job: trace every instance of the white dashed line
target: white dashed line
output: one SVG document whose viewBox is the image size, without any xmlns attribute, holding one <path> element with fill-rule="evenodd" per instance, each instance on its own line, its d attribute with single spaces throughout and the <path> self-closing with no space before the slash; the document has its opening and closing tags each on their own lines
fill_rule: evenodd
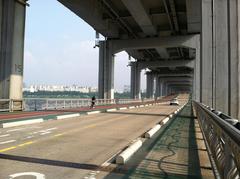
<svg viewBox="0 0 240 179">
<path fill-rule="evenodd" d="M 35 137 L 33 136 L 28 136 L 24 139 L 29 139 Z"/>
<path fill-rule="evenodd" d="M 10 134 L 5 134 L 7 135 L 1 135 L 0 138 L 10 136 Z"/>
<path fill-rule="evenodd" d="M 5 144 L 15 142 L 17 140 L 10 140 L 8 141 L 0 142 L 0 144 Z"/>
<path fill-rule="evenodd" d="M 20 128 L 16 129 L 9 130 L 6 132 L 11 132 L 18 131 L 26 129 L 27 128 Z"/>
<path fill-rule="evenodd" d="M 51 133 L 50 130 L 49 132 L 42 133 L 39 135 L 45 135 Z"/>
</svg>

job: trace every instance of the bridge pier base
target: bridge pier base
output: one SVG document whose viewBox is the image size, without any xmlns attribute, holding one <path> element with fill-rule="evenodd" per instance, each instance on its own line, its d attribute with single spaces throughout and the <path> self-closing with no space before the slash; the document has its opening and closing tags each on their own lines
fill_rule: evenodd
<svg viewBox="0 0 240 179">
<path fill-rule="evenodd" d="M 1 24 L 0 29 L 0 39 L 1 43 L 0 48 L 0 99 L 8 99 L 17 100 L 12 104 L 13 110 L 22 110 L 22 100 L 23 96 L 22 92 L 23 82 L 23 69 L 24 47 L 25 24 L 26 4 L 23 2 L 19 2 L 15 0 L 0 0 L 0 20 Z"/>
</svg>

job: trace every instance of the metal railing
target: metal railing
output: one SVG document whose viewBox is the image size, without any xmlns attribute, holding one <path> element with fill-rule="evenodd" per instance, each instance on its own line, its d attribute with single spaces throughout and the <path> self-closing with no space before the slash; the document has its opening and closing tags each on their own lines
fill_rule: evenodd
<svg viewBox="0 0 240 179">
<path fill-rule="evenodd" d="M 11 111 L 9 112 L 23 110 L 23 100 L 11 99 L 0 99 L 0 112 L 6 112 Z"/>
<path fill-rule="evenodd" d="M 24 109 L 25 111 L 29 111 L 48 110 L 63 109 L 67 109 L 83 107 L 89 107 L 91 104 L 91 99 L 58 99 L 60 98 L 55 99 L 51 98 L 25 98 L 24 101 Z M 127 104 L 131 103 L 142 102 L 142 100 L 136 99 L 97 99 L 96 101 L 96 105 L 103 105 L 122 104 Z"/>
<path fill-rule="evenodd" d="M 91 99 L 70 99 L 50 98 L 26 98 L 22 100 L 4 99 L 0 99 L 0 112 L 10 112 L 18 110 L 30 111 L 51 110 L 67 109 L 83 107 L 89 107 L 91 104 Z M 96 101 L 96 105 L 102 105 L 123 104 L 127 104 L 141 102 L 147 102 L 154 101 L 154 99 L 97 99 Z"/>
<path fill-rule="evenodd" d="M 213 160 L 213 163 L 216 167 L 217 172 L 215 173 L 217 178 L 236 179 L 240 179 L 240 136 L 239 121 L 230 117 L 203 104 L 193 101 L 193 105 L 198 119 L 205 139 L 210 156 Z"/>
</svg>

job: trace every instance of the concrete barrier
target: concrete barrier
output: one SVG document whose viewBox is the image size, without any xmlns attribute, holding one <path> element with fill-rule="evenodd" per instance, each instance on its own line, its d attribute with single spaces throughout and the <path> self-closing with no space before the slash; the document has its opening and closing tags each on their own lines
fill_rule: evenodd
<svg viewBox="0 0 240 179">
<path fill-rule="evenodd" d="M 125 150 L 116 157 L 116 163 L 119 164 L 125 164 L 126 161 L 130 159 L 129 158 L 142 146 L 142 142 L 140 139 L 138 140 L 132 144 Z"/>
<path fill-rule="evenodd" d="M 112 112 L 118 110 L 115 108 L 113 109 L 108 109 L 105 111 L 109 112 Z"/>
<path fill-rule="evenodd" d="M 145 133 L 145 138 L 150 138 L 162 127 L 160 126 L 162 125 L 158 124 L 156 125 L 152 128 L 152 129 Z"/>
<path fill-rule="evenodd" d="M 78 113 L 74 113 L 74 114 L 60 115 L 55 118 L 59 119 L 63 119 L 77 117 L 81 115 Z"/>
<path fill-rule="evenodd" d="M 119 108 L 119 110 L 126 110 L 128 108 L 126 107 L 121 107 L 123 108 Z"/>
<path fill-rule="evenodd" d="M 40 123 L 44 121 L 43 118 L 39 118 L 35 119 L 21 121 L 11 122 L 2 123 L 1 125 L 1 128 L 6 128 L 20 126 L 24 125 L 33 124 Z"/>
<path fill-rule="evenodd" d="M 101 111 L 94 111 L 90 112 L 87 112 L 87 115 L 89 115 L 101 113 Z"/>
<path fill-rule="evenodd" d="M 166 124 L 168 122 L 169 118 L 168 116 L 167 118 L 166 118 L 161 122 L 164 124 Z"/>
</svg>

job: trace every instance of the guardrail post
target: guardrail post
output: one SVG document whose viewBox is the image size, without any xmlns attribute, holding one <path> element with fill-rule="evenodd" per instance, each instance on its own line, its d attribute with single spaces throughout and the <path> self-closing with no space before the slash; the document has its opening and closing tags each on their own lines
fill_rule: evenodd
<svg viewBox="0 0 240 179">
<path fill-rule="evenodd" d="M 233 162 L 232 158 L 232 154 L 229 146 L 227 142 L 228 141 L 225 141 L 224 150 L 225 161 L 224 164 L 224 178 L 230 178 L 229 173 L 231 169 L 232 168 L 234 163 Z"/>
<path fill-rule="evenodd" d="M 11 99 L 10 98 L 9 105 L 9 112 L 13 112 L 14 108 L 13 100 Z"/>
<path fill-rule="evenodd" d="M 48 99 L 46 99 L 46 106 L 45 110 L 48 110 Z"/>
<path fill-rule="evenodd" d="M 38 100 L 34 99 L 34 110 L 37 111 L 37 101 Z"/>
</svg>

